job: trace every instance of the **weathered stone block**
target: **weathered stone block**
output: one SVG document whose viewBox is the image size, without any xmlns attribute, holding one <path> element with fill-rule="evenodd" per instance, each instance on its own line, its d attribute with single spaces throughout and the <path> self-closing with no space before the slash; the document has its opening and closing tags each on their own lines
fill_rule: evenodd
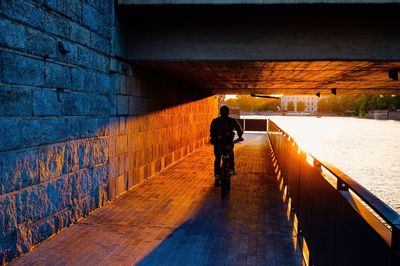
<svg viewBox="0 0 400 266">
<path fill-rule="evenodd" d="M 64 209 L 71 204 L 71 187 L 68 176 L 59 178 L 50 182 L 38 185 L 17 194 L 16 199 L 16 204 L 19 206 L 18 211 L 18 223 L 25 223 L 29 221 L 34 223 L 59 211 Z"/>
<path fill-rule="evenodd" d="M 72 43 L 58 41 L 57 44 L 57 60 L 68 63 L 73 64 L 75 64 L 77 59 L 77 46 L 74 44 L 70 44 Z"/>
<path fill-rule="evenodd" d="M 32 116 L 32 94 L 30 90 L 20 88 L 10 87 L 4 87 L 0 86 L 0 116 Z"/>
<path fill-rule="evenodd" d="M 119 134 L 127 134 L 126 131 L 126 117 L 119 117 Z"/>
<path fill-rule="evenodd" d="M 64 144 L 65 149 L 64 151 L 64 155 L 62 171 L 63 174 L 66 174 L 77 171 L 79 168 L 78 148 L 78 146 L 77 142 L 70 142 Z"/>
<path fill-rule="evenodd" d="M 72 22 L 70 25 L 70 39 L 75 42 L 88 46 L 90 46 L 90 31 L 88 30 L 76 23 Z"/>
<path fill-rule="evenodd" d="M 109 105 L 110 111 L 110 116 L 116 116 L 117 114 L 117 96 L 112 94 L 107 97 L 109 97 L 109 101 L 110 107 Z"/>
<path fill-rule="evenodd" d="M 82 2 L 78 0 L 70 0 L 66 1 L 62 0 L 47 0 L 46 3 L 47 7 L 60 13 L 70 18 L 75 21 L 81 21 L 82 17 Z"/>
<path fill-rule="evenodd" d="M 110 36 L 111 27 L 110 26 L 110 15 L 104 15 L 100 13 L 97 9 L 92 6 L 88 4 L 84 3 L 83 6 L 83 24 L 89 28 L 108 37 Z"/>
<path fill-rule="evenodd" d="M 47 34 L 45 34 L 40 31 L 28 28 L 26 34 L 26 51 L 31 54 L 51 58 L 55 58 L 57 53 L 56 48 L 56 40 L 52 37 Z"/>
<path fill-rule="evenodd" d="M 139 168 L 135 168 L 133 171 L 133 185 L 136 185 L 140 183 L 140 170 Z"/>
<path fill-rule="evenodd" d="M 135 182 L 135 178 L 134 169 L 132 169 L 128 171 L 127 185 L 127 189 L 129 189 L 133 187 L 136 183 Z"/>
<path fill-rule="evenodd" d="M 111 111 L 110 108 L 110 100 L 108 96 L 106 95 L 93 95 L 93 97 L 91 101 L 91 109 L 90 114 L 94 116 L 105 116 L 109 115 Z"/>
<path fill-rule="evenodd" d="M 143 149 L 138 149 L 140 150 L 136 150 L 135 155 L 135 168 L 141 167 L 141 166 L 145 164 L 145 153 Z"/>
<path fill-rule="evenodd" d="M 79 0 L 72 0 L 74 1 L 69 1 L 67 4 L 65 1 L 61 1 L 66 7 L 66 14 L 71 18 L 76 21 L 82 22 L 82 2 Z"/>
<path fill-rule="evenodd" d="M 89 162 L 89 166 L 94 166 L 99 164 L 106 163 L 108 160 L 108 153 L 109 155 L 108 144 L 107 139 L 93 139 L 91 140 L 90 141 L 90 145 Z"/>
<path fill-rule="evenodd" d="M 113 177 L 115 177 L 119 175 L 119 162 L 118 157 L 112 157 L 111 159 L 110 157 L 109 164 L 110 176 Z"/>
<path fill-rule="evenodd" d="M 117 95 L 117 114 L 120 115 L 128 115 L 129 113 L 129 97 L 127 96 L 121 95 Z"/>
<path fill-rule="evenodd" d="M 61 115 L 61 97 L 59 100 L 60 95 L 58 98 L 56 91 L 42 89 L 40 90 L 34 90 L 33 93 L 33 112 L 34 116 L 54 116 Z"/>
<path fill-rule="evenodd" d="M 64 128 L 64 119 L 60 118 L 48 118 L 44 119 L 38 119 L 24 120 L 21 125 L 23 138 L 23 147 L 30 147 L 39 145 L 52 143 L 64 140 L 65 133 L 63 132 Z"/>
<path fill-rule="evenodd" d="M 125 174 L 116 177 L 116 195 L 119 195 L 126 191 L 128 186 L 127 183 L 127 175 Z"/>
<path fill-rule="evenodd" d="M 140 183 L 146 180 L 146 168 L 145 166 L 141 166 L 139 169 L 139 181 Z"/>
<path fill-rule="evenodd" d="M 46 63 L 46 76 L 45 85 L 49 87 L 58 88 L 63 88 L 67 89 L 71 88 L 71 72 L 70 68 L 62 65 L 50 63 Z"/>
<path fill-rule="evenodd" d="M 140 129 L 140 122 L 139 117 L 135 116 L 129 116 L 127 119 L 127 125 L 128 133 L 135 133 L 139 131 Z"/>
<path fill-rule="evenodd" d="M 92 137 L 97 136 L 100 134 L 99 131 L 98 118 L 84 118 L 86 119 L 81 119 L 79 122 L 80 130 L 80 134 L 82 138 L 88 138 Z"/>
<path fill-rule="evenodd" d="M 14 23 L 9 20 L 2 17 L 0 17 L 0 32 L 3 34 L 0 34 L 0 46 L 9 48 L 13 49 L 22 50 L 25 48 L 25 28 L 22 26 Z"/>
<path fill-rule="evenodd" d="M 88 4 L 84 3 L 83 6 L 83 24 L 93 30 L 97 31 L 98 29 L 98 23 L 97 21 L 100 14 L 96 8 Z"/>
<path fill-rule="evenodd" d="M 118 131 L 119 133 L 119 118 L 117 117 L 114 117 L 110 118 L 110 134 L 111 136 L 115 136 L 119 134 Z"/>
<path fill-rule="evenodd" d="M 63 140 L 70 140 L 80 138 L 80 127 L 79 122 L 80 118 L 70 117 L 66 118 L 63 118 L 62 125 L 62 132 Z"/>
<path fill-rule="evenodd" d="M 20 55 L 3 52 L 2 55 L 2 60 L 1 79 L 3 83 L 16 84 L 39 86 L 44 85 L 44 64 L 42 61 L 34 59 Z"/>
<path fill-rule="evenodd" d="M 39 183 L 39 175 L 38 158 L 38 154 L 36 149 L 32 150 L 17 152 L 4 153 L 0 155 L 0 195 L 7 193 L 26 187 Z"/>
<path fill-rule="evenodd" d="M 81 66 L 91 69 L 93 69 L 93 57 L 94 57 L 93 53 L 90 49 L 83 47 L 78 47 L 78 54 L 77 63 Z"/>
<path fill-rule="evenodd" d="M 94 92 L 97 90 L 98 86 L 97 78 L 96 73 L 92 71 L 88 71 L 84 69 L 80 68 L 74 68 L 71 70 L 72 88 L 72 89 L 76 91 L 89 92 Z"/>
<path fill-rule="evenodd" d="M 93 7 L 98 10 L 100 7 L 100 5 L 99 0 L 85 0 L 85 2 L 86 2 Z M 107 1 L 109 0 L 105 0 Z"/>
<path fill-rule="evenodd" d="M 68 20 L 63 17 L 62 16 L 51 13 L 46 13 L 45 19 L 46 17 L 45 31 L 64 38 L 68 38 L 69 36 L 69 31 L 70 29 Z"/>
<path fill-rule="evenodd" d="M 55 181 L 48 183 L 44 185 L 46 190 L 47 212 L 44 214 L 47 216 L 54 214 L 54 213 L 66 208 L 72 203 L 70 197 L 72 188 L 71 187 L 68 177 L 64 176 L 64 177 L 56 179 Z"/>
<path fill-rule="evenodd" d="M 0 261 L 2 261 L 4 263 L 8 261 L 10 261 L 17 256 L 18 256 L 18 250 L 16 247 L 15 239 L 13 236 L 9 236 L 5 238 L 0 238 Z"/>
<path fill-rule="evenodd" d="M 116 156 L 116 140 L 115 142 L 116 137 L 111 135 L 109 139 L 109 158 L 114 158 L 112 157 Z"/>
<path fill-rule="evenodd" d="M 110 62 L 109 57 L 103 55 L 99 53 L 95 53 L 97 54 L 93 54 L 93 65 L 94 69 L 107 73 L 109 72 L 110 66 Z"/>
<path fill-rule="evenodd" d="M 117 194 L 116 193 L 116 176 L 110 176 L 109 179 L 109 181 L 107 189 L 107 196 L 109 200 L 116 198 Z"/>
<path fill-rule="evenodd" d="M 21 121 L 16 119 L 0 119 L 0 151 L 5 151 L 19 148 L 23 145 L 23 141 L 21 129 Z"/>
<path fill-rule="evenodd" d="M 86 170 L 81 171 L 75 175 L 74 174 L 74 178 L 72 181 L 72 191 L 71 196 L 72 200 L 75 204 L 79 204 L 80 200 L 85 198 L 89 195 L 90 191 L 94 190 L 98 186 L 97 182 L 93 183 L 92 177 L 90 176 L 90 172 L 88 169 L 84 169 Z"/>
<path fill-rule="evenodd" d="M 96 78 L 98 82 L 97 91 L 97 92 L 102 93 L 110 93 L 115 94 L 118 92 L 113 90 L 110 84 L 110 76 L 107 74 L 102 73 L 98 72 L 96 75 Z"/>
<path fill-rule="evenodd" d="M 116 74 L 114 73 L 118 72 L 118 63 L 117 59 L 116 59 L 112 57 L 110 59 L 110 73 Z M 111 40 L 114 41 L 116 40 Z M 115 54 L 117 53 L 112 53 Z"/>
<path fill-rule="evenodd" d="M 100 1 L 99 9 L 102 14 L 106 14 L 107 15 L 111 14 L 112 5 L 112 1 L 108 0 L 104 1 Z"/>
<path fill-rule="evenodd" d="M 78 145 L 78 151 L 77 151 L 79 162 L 79 169 L 83 169 L 88 167 L 90 162 L 90 155 L 89 157 L 90 149 L 90 142 L 87 140 L 82 140 L 84 141 L 80 141 Z"/>
<path fill-rule="evenodd" d="M 63 169 L 65 162 L 64 163 L 65 157 L 65 145 L 61 144 L 45 146 L 39 147 L 39 160 L 40 178 L 41 182 L 43 182 L 53 178 L 61 176 L 63 173 Z"/>
<path fill-rule="evenodd" d="M 96 201 L 96 206 L 102 206 L 109 200 L 108 198 L 107 191 L 109 176 L 109 166 L 107 163 L 106 165 L 102 165 L 95 167 L 94 168 L 90 170 L 90 176 L 94 179 L 99 180 L 97 181 L 99 184 L 98 189 L 97 191 L 93 191 L 93 196 Z"/>
<path fill-rule="evenodd" d="M 90 35 L 90 46 L 94 49 L 103 53 L 109 54 L 111 46 L 111 41 L 98 35 L 98 34 L 91 32 Z"/>
<path fill-rule="evenodd" d="M 68 116 L 73 116 L 75 115 L 80 116 L 89 115 L 91 112 L 91 106 L 90 97 L 88 94 L 82 93 L 78 93 L 72 92 L 74 93 L 64 93 L 62 97 L 62 114 Z"/>
<path fill-rule="evenodd" d="M 128 140 L 127 135 L 119 135 L 121 136 L 117 136 L 116 141 L 116 155 L 120 155 L 126 153 L 127 153 L 128 149 Z"/>
<path fill-rule="evenodd" d="M 128 155 L 127 154 L 123 154 L 119 156 L 118 157 L 118 164 L 119 162 L 118 171 L 119 169 L 118 175 L 122 175 L 126 173 L 127 173 L 127 165 L 126 167 L 127 159 Z"/>
<path fill-rule="evenodd" d="M 111 91 L 117 93 L 121 91 L 121 85 L 122 75 L 119 75 L 118 73 L 114 73 L 110 75 L 110 83 Z M 123 94 L 122 92 L 121 94 Z"/>
<path fill-rule="evenodd" d="M 84 47 L 78 47 L 78 51 L 77 62 L 80 66 L 86 67 L 90 69 L 93 69 L 107 73 L 108 73 L 109 69 L 109 59 L 108 57 Z"/>
<path fill-rule="evenodd" d="M 134 160 L 135 162 L 135 153 L 134 153 L 132 148 L 130 146 L 129 148 L 131 149 L 128 149 L 128 153 L 126 157 L 126 172 L 130 173 L 135 167 Z"/>
<path fill-rule="evenodd" d="M 42 4 L 46 6 L 46 8 L 56 11 L 60 11 L 58 4 L 59 0 L 39 0 L 43 2 Z"/>
<path fill-rule="evenodd" d="M 0 1 L 0 13 L 17 21 L 23 22 L 34 27 L 38 28 L 43 29 L 45 22 L 45 13 L 42 9 L 38 8 L 30 2 L 23 0 L 16 0 L 12 1 Z"/>
<path fill-rule="evenodd" d="M 110 134 L 110 118 L 106 117 L 103 117 L 98 119 L 98 136 L 109 136 Z"/>
<path fill-rule="evenodd" d="M 15 195 L 6 195 L 1 197 L 0 198 L 0 239 L 2 239 L 6 238 L 15 232 L 15 228 L 16 228 L 18 222 L 17 219 L 17 206 L 16 202 Z"/>
<path fill-rule="evenodd" d="M 109 149 L 107 139 L 93 139 L 91 140 L 85 140 L 80 142 L 77 146 L 77 155 L 79 162 L 79 169 L 83 169 L 88 167 L 92 167 L 101 164 L 106 163 L 108 160 Z"/>
</svg>

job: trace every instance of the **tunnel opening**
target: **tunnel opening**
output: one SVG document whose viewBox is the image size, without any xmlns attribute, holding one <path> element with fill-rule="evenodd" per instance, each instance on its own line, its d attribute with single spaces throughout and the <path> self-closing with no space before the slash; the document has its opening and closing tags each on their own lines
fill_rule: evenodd
<svg viewBox="0 0 400 266">
<path fill-rule="evenodd" d="M 398 5 L 269 5 L 265 6 L 243 5 L 218 6 L 214 5 L 152 5 L 118 5 L 118 1 L 76 1 L 68 8 L 60 1 L 2 1 L 0 5 L 0 27 L 5 34 L 0 35 L 0 233 L 0 262 L 6 263 L 108 203 L 208 142 L 210 121 L 218 115 L 219 95 L 228 94 L 307 94 L 311 95 L 350 94 L 399 94 L 398 71 L 400 67 L 399 37 L 396 33 L 399 27 L 397 16 Z"/>
</svg>

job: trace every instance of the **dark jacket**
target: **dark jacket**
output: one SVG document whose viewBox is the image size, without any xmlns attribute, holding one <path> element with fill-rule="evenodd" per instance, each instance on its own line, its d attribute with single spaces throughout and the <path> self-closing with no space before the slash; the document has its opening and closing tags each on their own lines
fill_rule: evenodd
<svg viewBox="0 0 400 266">
<path fill-rule="evenodd" d="M 232 131 L 236 130 L 239 138 L 243 136 L 243 131 L 240 125 L 237 121 L 236 119 L 228 117 L 229 116 L 220 116 L 220 117 L 213 119 L 213 120 L 210 126 L 210 135 L 211 139 L 210 140 L 211 144 L 216 145 L 223 145 L 232 144 L 233 142 L 234 136 L 234 132 Z"/>
</svg>

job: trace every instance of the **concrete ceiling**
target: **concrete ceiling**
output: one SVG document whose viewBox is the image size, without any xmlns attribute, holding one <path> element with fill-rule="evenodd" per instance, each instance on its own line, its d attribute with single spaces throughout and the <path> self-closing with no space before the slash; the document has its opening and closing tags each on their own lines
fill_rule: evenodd
<svg viewBox="0 0 400 266">
<path fill-rule="evenodd" d="M 207 90 L 215 94 L 248 94 L 252 93 L 275 94 L 314 94 L 318 92 L 329 95 L 332 88 L 336 88 L 338 94 L 356 94 L 360 93 L 373 94 L 400 94 L 400 82 L 389 78 L 388 71 L 394 69 L 400 69 L 400 62 L 345 61 L 301 61 L 279 62 L 275 61 L 219 62 L 141 62 L 140 65 L 157 72 L 166 74 L 191 85 Z"/>
<path fill-rule="evenodd" d="M 330 94 L 330 89 L 337 88 L 337 93 L 356 94 L 360 93 L 377 94 L 400 94 L 400 82 L 389 78 L 388 71 L 400 69 L 400 35 L 396 33 L 400 27 L 398 16 L 400 4 L 380 5 L 373 4 L 369 5 L 362 4 L 344 5 L 159 5 L 121 5 L 118 11 L 120 37 L 123 44 L 118 51 L 118 56 L 128 61 L 167 75 L 194 86 L 216 94 L 247 94 L 252 93 L 275 94 Z M 374 1 L 348 1 L 352 3 L 370 2 Z M 275 0 L 283 3 L 296 1 Z M 258 3 L 274 2 L 257 0 Z M 317 1 L 298 1 L 300 2 L 327 2 Z M 205 2 L 205 0 L 191 2 Z"/>
</svg>

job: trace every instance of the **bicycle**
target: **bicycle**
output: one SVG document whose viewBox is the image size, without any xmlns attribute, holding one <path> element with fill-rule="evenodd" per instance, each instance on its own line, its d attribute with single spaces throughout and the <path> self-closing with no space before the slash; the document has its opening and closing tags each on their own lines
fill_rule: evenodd
<svg viewBox="0 0 400 266">
<path fill-rule="evenodd" d="M 220 179 L 221 185 L 220 183 L 221 191 L 221 198 L 224 199 L 230 191 L 230 179 L 231 175 L 230 160 L 230 156 L 232 152 L 233 148 L 233 144 L 225 147 L 222 153 L 222 164 L 220 173 Z M 242 139 L 237 139 L 232 143 L 238 143 L 244 140 Z"/>
</svg>

